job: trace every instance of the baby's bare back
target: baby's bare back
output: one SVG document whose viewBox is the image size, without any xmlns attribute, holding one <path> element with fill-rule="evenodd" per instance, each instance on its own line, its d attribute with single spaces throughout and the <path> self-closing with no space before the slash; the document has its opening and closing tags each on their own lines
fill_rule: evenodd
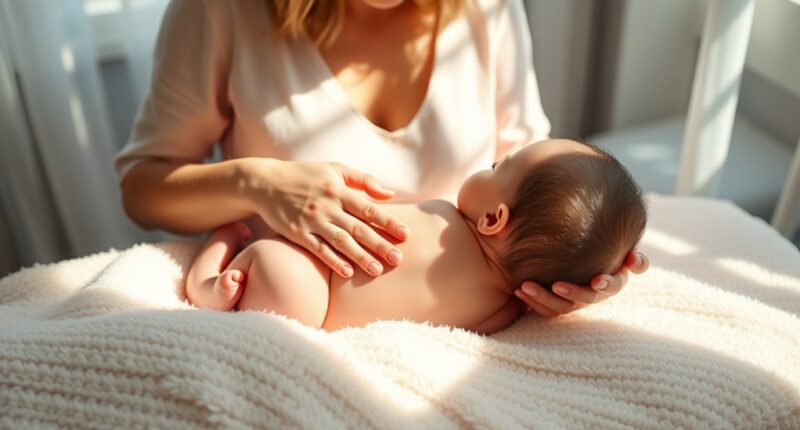
<svg viewBox="0 0 800 430">
<path fill-rule="evenodd" d="M 396 244 L 403 254 L 403 262 L 396 268 L 387 265 L 383 275 L 375 278 L 358 270 L 352 278 L 344 279 L 333 273 L 308 252 L 279 237 L 263 241 L 260 245 L 271 252 L 257 252 L 252 265 L 278 276 L 250 276 L 238 309 L 268 309 L 281 313 L 282 308 L 291 309 L 303 300 L 321 314 L 306 319 L 323 321 L 321 328 L 330 331 L 345 327 L 358 327 L 377 320 L 408 320 L 475 330 L 488 318 L 513 300 L 505 287 L 497 284 L 497 279 L 487 264 L 478 243 L 454 206 L 446 201 L 431 201 L 416 205 L 387 205 L 383 207 L 391 214 L 402 220 L 411 228 L 412 234 L 406 242 Z M 325 299 L 324 287 L 328 287 L 327 313 L 323 316 L 318 302 Z M 249 271 L 256 275 L 260 270 L 251 266 Z M 285 300 L 293 304 L 278 303 L 274 300 Z M 287 267 L 287 261 L 293 261 L 293 267 Z M 304 259 L 298 266 L 297 258 Z"/>
<path fill-rule="evenodd" d="M 408 240 L 397 245 L 403 254 L 403 262 L 397 267 L 387 267 L 383 275 L 374 278 L 358 270 L 350 280 L 334 275 L 331 280 L 329 309 L 323 326 L 327 331 L 349 326 L 361 326 L 371 321 L 408 319 L 419 322 L 428 321 L 434 324 L 444 324 L 472 330 L 509 301 L 513 297 L 502 291 L 502 286 L 491 284 L 497 282 L 485 260 L 477 242 L 455 207 L 446 201 L 431 201 L 416 205 L 389 205 L 383 206 L 391 215 L 403 220 L 413 232 Z"/>
</svg>

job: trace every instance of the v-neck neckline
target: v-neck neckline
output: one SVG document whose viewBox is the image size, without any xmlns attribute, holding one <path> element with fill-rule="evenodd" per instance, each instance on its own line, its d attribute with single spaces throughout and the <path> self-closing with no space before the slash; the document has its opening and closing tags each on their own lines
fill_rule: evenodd
<svg viewBox="0 0 800 430">
<path fill-rule="evenodd" d="M 390 138 L 398 138 L 407 135 L 416 125 L 425 114 L 431 102 L 432 94 L 435 84 L 440 61 L 440 42 L 443 28 L 440 28 L 440 15 L 441 11 L 437 11 L 437 16 L 434 24 L 435 28 L 434 38 L 429 49 L 433 49 L 432 56 L 432 63 L 424 96 L 412 118 L 403 126 L 393 130 L 389 130 L 374 123 L 361 111 L 354 105 L 349 96 L 328 65 L 323 56 L 312 40 L 306 33 L 302 33 L 302 37 L 313 59 L 322 75 L 321 86 L 328 91 L 330 95 L 344 103 L 357 119 L 378 134 Z"/>
</svg>

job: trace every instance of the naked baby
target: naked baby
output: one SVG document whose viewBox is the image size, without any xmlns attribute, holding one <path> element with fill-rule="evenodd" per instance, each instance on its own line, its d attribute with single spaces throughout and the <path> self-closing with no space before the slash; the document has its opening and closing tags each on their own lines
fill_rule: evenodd
<svg viewBox="0 0 800 430">
<path fill-rule="evenodd" d="M 215 230 L 194 261 L 186 280 L 186 296 L 195 306 L 219 310 L 262 310 L 275 312 L 328 331 L 364 325 L 375 320 L 406 320 L 458 327 L 487 335 L 509 326 L 522 314 L 524 305 L 513 293 L 527 279 L 546 287 L 559 280 L 585 285 L 598 273 L 615 273 L 645 231 L 646 213 L 641 191 L 618 160 L 596 148 L 569 140 L 550 140 L 532 144 L 468 178 L 460 188 L 457 207 L 447 201 L 435 200 L 414 204 L 383 205 L 384 210 L 405 222 L 413 232 L 407 241 L 396 244 L 403 254 L 403 262 L 375 278 L 359 270 L 349 279 L 339 276 L 304 249 L 279 236 L 249 240 L 249 229 L 241 222 Z"/>
</svg>

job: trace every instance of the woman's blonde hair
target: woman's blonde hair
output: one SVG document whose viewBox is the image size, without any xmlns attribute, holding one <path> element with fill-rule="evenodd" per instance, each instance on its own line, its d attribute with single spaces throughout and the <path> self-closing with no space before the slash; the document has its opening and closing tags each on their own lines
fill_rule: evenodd
<svg viewBox="0 0 800 430">
<path fill-rule="evenodd" d="M 312 39 L 317 46 L 328 46 L 338 37 L 343 24 L 345 12 L 345 0 L 266 0 L 276 18 L 278 31 L 294 37 L 306 32 Z M 414 0 L 414 2 L 423 7 L 440 8 L 440 15 L 438 21 L 441 27 L 454 18 L 465 6 L 466 0 Z"/>
</svg>

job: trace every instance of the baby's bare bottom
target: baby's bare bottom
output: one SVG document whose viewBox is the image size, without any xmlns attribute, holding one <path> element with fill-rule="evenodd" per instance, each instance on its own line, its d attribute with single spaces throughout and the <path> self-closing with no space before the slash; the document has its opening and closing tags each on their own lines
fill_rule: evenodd
<svg viewBox="0 0 800 430">
<path fill-rule="evenodd" d="M 204 251 L 213 249 L 206 245 L 195 260 L 187 278 L 187 295 L 195 305 L 223 310 L 230 310 L 234 307 L 239 310 L 251 310 L 272 311 L 297 320 L 306 325 L 320 329 L 324 322 L 328 307 L 330 269 L 304 249 L 278 236 L 273 238 L 255 240 L 235 255 L 231 261 L 226 265 L 224 261 L 213 263 L 203 259 Z M 197 274 L 203 272 L 222 277 L 240 270 L 247 276 L 245 282 L 239 285 L 238 302 L 234 301 L 219 309 L 217 297 L 226 298 L 225 294 L 208 294 L 209 301 L 205 303 L 195 303 L 190 292 L 202 288 L 202 280 L 209 277 Z M 212 288 L 224 288 L 224 283 L 217 282 Z M 212 284 L 207 282 L 205 288 Z"/>
<path fill-rule="evenodd" d="M 272 311 L 297 320 L 311 327 L 321 328 L 327 312 L 329 300 L 329 285 L 330 269 L 304 249 L 282 238 L 262 239 L 255 241 L 234 258 L 228 268 L 244 270 L 248 275 L 247 282 L 237 306 L 238 310 L 257 310 Z"/>
</svg>

